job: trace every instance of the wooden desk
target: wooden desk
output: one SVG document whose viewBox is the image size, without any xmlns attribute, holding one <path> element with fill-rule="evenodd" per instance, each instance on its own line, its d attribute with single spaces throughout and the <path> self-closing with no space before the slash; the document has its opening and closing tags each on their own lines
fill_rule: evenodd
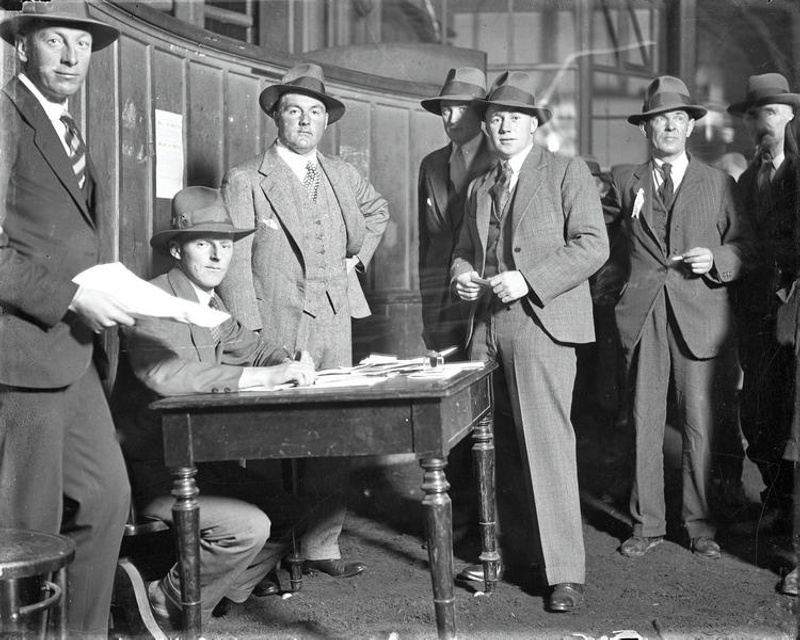
<svg viewBox="0 0 800 640">
<path fill-rule="evenodd" d="M 480 370 L 462 372 L 446 381 L 396 377 L 367 388 L 307 388 L 264 393 L 225 393 L 163 398 L 151 406 L 162 413 L 165 462 L 175 477 L 173 495 L 177 498 L 173 510 L 178 543 L 184 623 L 187 638 L 198 638 L 201 632 L 199 562 L 198 491 L 194 479 L 197 462 L 240 459 L 326 457 L 413 453 L 419 459 L 423 472 L 425 524 L 438 633 L 441 638 L 456 638 L 453 578 L 452 511 L 445 471 L 447 455 L 454 445 L 471 433 L 474 441 L 473 454 L 479 478 L 482 551 L 487 593 L 495 588 L 499 559 L 495 536 L 494 469 L 491 374 L 497 365 L 488 363 Z"/>
</svg>

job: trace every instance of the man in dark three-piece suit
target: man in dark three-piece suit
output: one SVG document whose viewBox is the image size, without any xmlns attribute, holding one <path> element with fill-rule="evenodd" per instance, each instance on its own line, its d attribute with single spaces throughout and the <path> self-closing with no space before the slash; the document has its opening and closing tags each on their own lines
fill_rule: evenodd
<svg viewBox="0 0 800 640">
<path fill-rule="evenodd" d="M 91 18 L 84 3 L 56 0 L 50 3 L 27 2 L 0 25 L 0 35 L 15 47 L 22 71 L 0 93 L 0 372 L 0 526 L 66 534 L 76 543 L 76 556 L 68 571 L 69 586 L 68 627 L 70 637 L 106 636 L 112 586 L 129 500 L 129 485 L 110 413 L 93 358 L 94 334 L 119 323 L 132 324 L 134 319 L 110 296 L 73 283 L 71 278 L 97 264 L 100 249 L 97 225 L 103 209 L 97 177 L 79 132 L 67 111 L 67 100 L 78 91 L 86 78 L 91 54 L 117 40 L 118 31 Z"/>
<path fill-rule="evenodd" d="M 260 331 L 264 338 L 293 352 L 306 349 L 321 370 L 352 364 L 351 317 L 368 317 L 370 310 L 356 274 L 365 270 L 375 251 L 389 220 L 388 203 L 352 165 L 316 150 L 328 126 L 344 116 L 345 105 L 326 91 L 322 67 L 304 62 L 287 71 L 280 83 L 268 86 L 260 95 L 260 106 L 275 122 L 278 129 L 277 140 L 263 153 L 227 171 L 221 189 L 235 225 L 256 228 L 255 234 L 243 240 L 219 293 L 236 317 L 248 328 Z M 363 564 L 342 562 L 338 540 L 345 514 L 343 492 L 347 482 L 346 462 L 338 460 L 306 461 L 306 487 L 316 483 L 320 493 L 340 492 L 342 509 L 327 522 L 310 527 L 301 541 L 308 566 L 340 578 L 363 571 Z"/>
<path fill-rule="evenodd" d="M 445 132 L 450 140 L 448 144 L 424 157 L 420 166 L 418 186 L 419 280 L 422 308 L 423 338 L 426 348 L 439 351 L 454 346 L 464 349 L 468 307 L 451 293 L 449 272 L 453 248 L 463 219 L 467 188 L 471 181 L 485 172 L 497 160 L 488 139 L 481 129 L 481 119 L 471 102 L 477 98 L 484 98 L 486 94 L 484 73 L 475 67 L 451 69 L 438 97 L 422 100 L 421 104 L 427 111 L 441 116 Z"/>
<path fill-rule="evenodd" d="M 678 428 L 683 438 L 683 520 L 694 554 L 712 559 L 720 556 L 708 503 L 712 437 L 716 426 L 715 411 L 722 403 L 716 396 L 724 387 L 719 380 L 727 375 L 719 369 L 730 361 L 721 357 L 732 345 L 734 326 L 727 285 L 738 276 L 742 268 L 745 245 L 743 230 L 733 202 L 732 178 L 686 154 L 685 147 L 696 120 L 704 116 L 708 110 L 693 103 L 682 80 L 663 75 L 648 86 L 641 114 L 634 114 L 627 120 L 640 127 L 649 142 L 652 159 L 644 164 L 624 167 L 613 172 L 613 185 L 604 202 L 610 223 L 621 221 L 628 245 L 628 276 L 615 312 L 631 390 L 631 421 L 635 434 L 635 478 L 630 502 L 634 535 L 623 543 L 619 552 L 628 557 L 642 556 L 662 541 L 666 531 L 663 448 L 670 382 L 674 385 Z"/>
<path fill-rule="evenodd" d="M 762 523 L 791 532 L 794 485 L 793 463 L 783 457 L 791 430 L 794 392 L 795 351 L 791 344 L 782 344 L 777 337 L 778 319 L 800 267 L 797 245 L 800 204 L 800 186 L 798 182 L 800 159 L 791 124 L 800 105 L 800 94 L 790 92 L 788 80 L 778 73 L 752 75 L 748 80 L 745 100 L 730 105 L 728 112 L 742 118 L 756 148 L 756 158 L 738 180 L 734 193 L 739 210 L 752 229 L 755 248 L 752 268 L 733 288 L 733 296 L 740 327 L 740 357 L 744 374 L 740 407 L 741 428 L 747 442 L 747 456 L 758 466 L 765 488 L 761 493 L 765 511 Z"/>
<path fill-rule="evenodd" d="M 532 80 L 528 73 L 512 71 L 499 75 L 485 100 L 476 101 L 484 113 L 484 122 L 500 161 L 489 171 L 471 183 L 461 230 L 454 250 L 451 276 L 456 294 L 471 303 L 472 320 L 467 332 L 471 358 L 498 360 L 513 414 L 515 435 L 497 427 L 496 441 L 516 439 L 523 466 L 528 499 L 534 508 L 546 578 L 552 589 L 546 605 L 551 612 L 569 612 L 580 606 L 584 600 L 585 560 L 577 474 L 575 433 L 570 421 L 571 401 L 576 372 L 576 344 L 591 342 L 595 338 L 588 279 L 608 258 L 608 244 L 598 192 L 584 161 L 555 155 L 533 144 L 534 131 L 551 117 L 551 110 L 536 103 Z"/>
</svg>

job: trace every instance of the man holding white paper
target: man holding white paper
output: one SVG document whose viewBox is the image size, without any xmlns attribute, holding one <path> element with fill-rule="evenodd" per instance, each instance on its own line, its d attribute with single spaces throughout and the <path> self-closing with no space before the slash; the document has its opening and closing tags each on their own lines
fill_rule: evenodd
<svg viewBox="0 0 800 640">
<path fill-rule="evenodd" d="M 270 388 L 289 382 L 304 386 L 313 383 L 316 374 L 307 352 L 297 362 L 281 347 L 270 344 L 232 318 L 211 328 L 147 316 L 123 331 L 123 356 L 112 405 L 132 478 L 134 500 L 142 516 L 172 523 L 172 478 L 164 463 L 160 416 L 148 408 L 151 402 L 161 396 L 197 393 L 223 393 L 257 387 Z M 203 615 L 207 618 L 222 601 L 243 602 L 286 552 L 286 542 L 269 542 L 277 519 L 287 529 L 294 525 L 303 509 L 296 498 L 279 495 L 232 461 L 198 465 L 201 543 L 200 570 Z M 235 242 L 255 230 L 234 227 L 218 190 L 205 187 L 187 187 L 173 198 L 172 228 L 153 234 L 151 247 L 172 256 L 174 267 L 151 282 L 170 296 L 225 310 L 215 291 L 228 272 Z M 180 587 L 177 565 L 163 579 L 148 585 L 148 595 L 158 621 L 166 626 L 177 622 Z"/>
</svg>

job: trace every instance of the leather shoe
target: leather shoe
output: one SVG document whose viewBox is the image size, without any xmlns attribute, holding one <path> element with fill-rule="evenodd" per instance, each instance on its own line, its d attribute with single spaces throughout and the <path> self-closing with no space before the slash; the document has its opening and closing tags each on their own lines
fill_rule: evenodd
<svg viewBox="0 0 800 640">
<path fill-rule="evenodd" d="M 484 582 L 485 580 L 483 564 L 477 563 L 479 564 L 471 564 L 466 566 L 457 574 L 456 579 L 457 581 L 466 582 Z M 504 566 L 500 562 L 497 573 L 497 579 L 502 581 L 504 574 Z"/>
<path fill-rule="evenodd" d="M 554 612 L 572 612 L 582 605 L 584 601 L 584 585 L 577 583 L 559 583 L 554 586 L 549 598 L 548 607 L 549 611 Z"/>
<path fill-rule="evenodd" d="M 780 588 L 780 592 L 785 595 L 796 596 L 798 595 L 798 568 L 796 567 L 782 579 Z"/>
<path fill-rule="evenodd" d="M 276 572 L 273 570 L 263 577 L 253 588 L 252 595 L 258 598 L 263 598 L 275 595 L 280 595 L 281 591 L 280 583 Z"/>
<path fill-rule="evenodd" d="M 718 559 L 721 555 L 720 548 L 713 538 L 705 536 L 701 537 L 692 538 L 690 546 L 693 553 L 699 556 L 712 559 Z"/>
<path fill-rule="evenodd" d="M 322 572 L 336 578 L 345 578 L 354 576 L 362 572 L 366 569 L 366 565 L 360 562 L 347 562 L 342 559 L 325 559 L 321 560 L 304 560 L 303 573 L 311 575 L 317 572 Z"/>
<path fill-rule="evenodd" d="M 622 555 L 628 557 L 640 557 L 644 555 L 649 551 L 665 540 L 663 536 L 642 537 L 634 535 L 621 544 L 619 551 Z"/>
</svg>

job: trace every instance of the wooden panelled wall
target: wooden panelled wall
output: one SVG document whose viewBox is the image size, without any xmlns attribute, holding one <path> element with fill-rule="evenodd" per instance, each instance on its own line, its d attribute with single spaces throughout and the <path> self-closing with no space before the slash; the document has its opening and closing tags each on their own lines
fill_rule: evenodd
<svg viewBox="0 0 800 640">
<path fill-rule="evenodd" d="M 87 143 L 109 197 L 109 208 L 102 222 L 104 260 L 119 260 L 140 276 L 151 277 L 165 270 L 167 264 L 148 247 L 152 232 L 169 226 L 170 202 L 155 196 L 155 149 L 154 110 L 160 109 L 184 115 L 185 185 L 218 186 L 227 168 L 260 152 L 274 140 L 275 126 L 258 107 L 259 92 L 299 59 L 280 52 L 264 56 L 264 49 L 218 37 L 136 3 L 96 1 L 92 4 L 92 14 L 120 28 L 123 35 L 117 43 L 94 55 L 85 91 L 69 105 L 86 134 Z M 354 340 L 357 357 L 372 350 L 411 356 L 423 353 L 417 279 L 417 237 L 416 184 L 418 167 L 423 156 L 446 142 L 439 119 L 421 109 L 419 99 L 438 94 L 438 87 L 386 79 L 335 68 L 326 68 L 328 90 L 344 101 L 348 109 L 343 119 L 329 128 L 321 151 L 340 155 L 366 174 L 391 204 L 391 222 L 363 282 L 374 316 L 354 325 Z M 5 45 L 4 75 L 10 74 L 12 49 Z"/>
</svg>

